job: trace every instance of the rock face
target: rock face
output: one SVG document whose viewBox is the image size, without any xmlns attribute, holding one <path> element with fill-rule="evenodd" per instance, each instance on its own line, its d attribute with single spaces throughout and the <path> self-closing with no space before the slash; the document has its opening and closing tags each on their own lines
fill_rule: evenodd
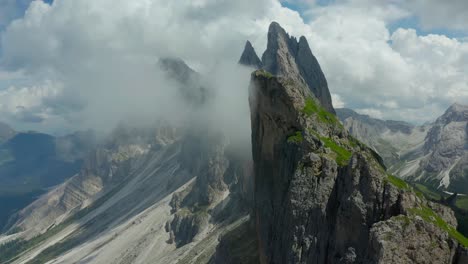
<svg viewBox="0 0 468 264">
<path fill-rule="evenodd" d="M 255 181 L 255 208 L 254 218 L 258 234 L 260 263 L 390 263 L 400 260 L 404 263 L 452 263 L 458 243 L 443 229 L 427 219 L 419 221 L 421 211 L 426 210 L 432 214 L 446 210 L 417 197 L 405 183 L 398 184 L 394 178 L 389 178 L 371 150 L 350 138 L 335 118 L 321 116 L 320 106 L 310 107 L 312 103 L 318 104 L 309 89 L 289 79 L 273 77 L 259 70 L 252 75 L 251 90 L 252 135 Z M 448 210 L 442 222 L 457 226 L 453 214 Z M 433 250 L 433 245 L 440 245 L 439 250 Z M 425 239 L 422 243 L 419 236 Z"/>
<path fill-rule="evenodd" d="M 282 76 L 290 78 L 293 76 L 298 79 L 294 81 L 303 83 L 309 88 L 325 109 L 331 113 L 335 113 L 330 93 L 326 79 L 317 60 L 311 51 L 308 43 L 305 37 L 300 37 L 299 41 L 294 37 L 290 37 L 282 27 L 278 23 L 274 22 L 269 26 L 267 50 L 263 53 L 261 65 L 255 58 L 257 57 L 249 41 L 241 58 L 240 63 L 250 66 L 257 66 L 262 65 L 262 68 L 270 73 L 278 76 Z"/>
<path fill-rule="evenodd" d="M 240 58 L 239 63 L 239 64 L 255 68 L 256 69 L 261 69 L 263 65 L 261 61 L 257 55 L 250 41 L 247 41 L 243 52 Z"/>
<path fill-rule="evenodd" d="M 268 49 L 263 59 L 264 67 L 270 67 L 271 72 L 280 71 L 282 75 L 274 76 L 262 69 L 252 73 L 250 99 L 252 130 L 252 142 L 255 182 L 255 200 L 253 217 L 258 235 L 260 263 L 452 263 L 459 243 L 449 234 L 457 224 L 452 210 L 428 202 L 423 198 L 418 197 L 406 183 L 387 174 L 379 156 L 373 151 L 350 136 L 335 116 L 324 108 L 304 80 L 302 72 L 297 68 L 292 56 L 285 48 L 295 43 L 278 25 L 273 24 L 270 28 Z M 276 62 L 267 58 L 275 57 L 268 54 L 272 50 L 278 55 Z M 281 41 L 272 41 L 279 36 Z M 433 250 L 434 244 L 439 249 Z"/>
<path fill-rule="evenodd" d="M 436 121 L 427 135 L 423 149 L 424 158 L 420 160 L 418 169 L 409 178 L 424 181 L 436 187 L 441 187 L 453 192 L 464 193 L 468 193 L 468 106 L 464 106 L 459 104 L 454 104 L 440 117 Z"/>
</svg>

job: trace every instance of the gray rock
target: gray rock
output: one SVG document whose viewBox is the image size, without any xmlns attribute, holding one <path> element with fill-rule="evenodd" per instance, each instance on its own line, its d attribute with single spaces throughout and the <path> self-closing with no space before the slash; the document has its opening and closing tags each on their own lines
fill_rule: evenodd
<svg viewBox="0 0 468 264">
<path fill-rule="evenodd" d="M 239 64 L 257 69 L 261 69 L 263 65 L 261 61 L 257 55 L 250 41 L 247 41 L 243 52 L 240 58 L 239 63 Z"/>
<path fill-rule="evenodd" d="M 282 27 L 278 23 L 274 22 L 269 27 L 267 48 L 262 57 L 263 69 L 275 75 L 295 79 L 296 82 L 300 77 L 306 84 L 325 109 L 332 113 L 335 113 L 332 103 L 331 97 L 327 82 L 325 77 L 317 60 L 311 51 L 307 41 L 303 36 L 298 40 L 294 37 L 290 37 Z"/>
<path fill-rule="evenodd" d="M 252 73 L 251 96 L 252 143 L 255 181 L 255 212 L 254 217 L 258 234 L 260 263 L 393 263 L 411 263 L 412 259 L 418 263 L 445 263 L 452 260 L 459 244 L 444 231 L 428 221 L 417 221 L 418 216 L 413 215 L 412 208 L 431 207 L 451 225 L 456 226 L 453 215 L 424 202 L 409 190 L 402 190 L 389 183 L 386 173 L 375 153 L 365 146 L 354 142 L 336 121 L 320 118 L 319 113 L 307 114 L 304 110 L 306 99 L 312 96 L 311 91 L 305 88 L 303 83 L 270 76 L 261 71 Z M 404 228 L 405 222 L 397 222 L 398 228 L 385 228 L 394 217 L 407 217 L 415 230 L 424 230 L 423 242 L 418 243 L 418 232 L 412 233 L 414 241 L 404 242 L 405 237 L 409 236 Z M 346 152 L 354 153 L 349 161 L 343 162 L 336 153 L 337 149 Z M 389 247 L 386 242 L 386 232 L 395 239 Z M 289 64 L 281 67 L 295 73 L 295 68 Z M 430 250 L 433 245 L 437 246 L 438 250 Z M 396 251 L 402 258 L 396 258 Z"/>
</svg>

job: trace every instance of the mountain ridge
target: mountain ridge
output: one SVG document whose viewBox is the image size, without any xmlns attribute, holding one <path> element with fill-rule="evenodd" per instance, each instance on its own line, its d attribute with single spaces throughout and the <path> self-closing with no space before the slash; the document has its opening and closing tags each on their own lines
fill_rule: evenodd
<svg viewBox="0 0 468 264">
<path fill-rule="evenodd" d="M 308 43 L 305 37 L 301 36 L 298 42 L 295 37 L 291 36 L 276 22 L 272 22 L 269 27 L 268 32 L 268 41 L 267 48 L 262 56 L 261 63 L 261 68 L 269 72 L 274 75 L 290 75 L 287 77 L 295 76 L 296 80 L 306 84 L 325 109 L 331 113 L 335 113 L 332 103 L 331 96 L 326 79 L 317 60 L 311 51 Z M 258 57 L 248 41 L 244 51 L 251 57 Z M 252 66 L 252 61 L 245 61 L 246 66 Z M 244 61 L 240 61 L 242 65 Z"/>
</svg>

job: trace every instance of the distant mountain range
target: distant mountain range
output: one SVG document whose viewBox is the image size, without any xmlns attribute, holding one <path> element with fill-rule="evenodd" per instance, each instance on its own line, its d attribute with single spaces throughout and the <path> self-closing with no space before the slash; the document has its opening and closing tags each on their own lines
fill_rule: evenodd
<svg viewBox="0 0 468 264">
<path fill-rule="evenodd" d="M 44 192 L 49 188 L 59 184 L 71 177 L 79 171 L 83 161 L 83 158 L 94 145 L 94 135 L 90 132 L 79 132 L 69 135 L 61 137 L 56 137 L 42 133 L 32 132 L 17 132 L 10 128 L 6 125 L 2 124 L 0 128 L 1 137 L 4 141 L 0 145 L 0 231 L 4 226 L 9 217 L 16 211 L 27 205 L 40 194 Z"/>
<path fill-rule="evenodd" d="M 337 109 L 337 115 L 353 136 L 369 145 L 382 156 L 390 172 L 400 177 L 410 181 L 423 183 L 434 188 L 453 192 L 468 194 L 468 106 L 453 104 L 445 113 L 432 123 L 420 126 L 416 126 L 400 121 L 386 121 L 373 118 L 366 115 L 361 115 L 349 109 Z"/>
</svg>

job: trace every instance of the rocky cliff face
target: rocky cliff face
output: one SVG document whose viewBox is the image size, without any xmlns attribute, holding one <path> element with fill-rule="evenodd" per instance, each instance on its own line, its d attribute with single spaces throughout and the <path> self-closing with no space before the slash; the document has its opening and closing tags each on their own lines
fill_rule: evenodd
<svg viewBox="0 0 468 264">
<path fill-rule="evenodd" d="M 265 65 L 275 65 L 284 73 L 277 77 L 261 69 L 252 74 L 250 103 L 252 126 L 252 142 L 255 182 L 255 201 L 253 218 L 258 235 L 260 263 L 452 263 L 458 246 L 455 233 L 456 221 L 451 210 L 428 202 L 416 195 L 406 183 L 387 174 L 377 154 L 348 135 L 335 116 L 329 113 L 301 79 L 301 72 L 292 66 L 286 43 L 292 39 L 286 38 L 277 39 L 278 43 L 271 43 L 277 26 L 271 25 L 268 45 L 277 47 L 277 60 L 274 64 L 264 60 Z"/>
<path fill-rule="evenodd" d="M 324 111 L 308 89 L 289 79 L 270 76 L 259 70 L 252 75 L 252 134 L 255 180 L 255 209 L 254 218 L 258 234 L 261 263 L 451 263 L 455 255 L 458 242 L 447 234 L 457 224 L 450 210 L 427 202 L 413 193 L 407 184 L 387 175 L 373 152 L 365 146 L 353 141 L 335 119 L 321 115 Z M 443 224 L 439 225 L 431 217 L 440 220 Z"/>
<path fill-rule="evenodd" d="M 440 117 L 436 121 L 427 135 L 423 149 L 423 156 L 412 174 L 408 174 L 408 178 L 423 181 L 435 187 L 440 187 L 455 192 L 464 193 L 468 193 L 468 106 L 464 106 L 459 104 L 454 104 Z"/>
<path fill-rule="evenodd" d="M 326 79 L 316 58 L 312 53 L 305 37 L 300 37 L 299 41 L 294 37 L 290 37 L 282 27 L 278 23 L 274 22 L 269 26 L 268 37 L 268 42 L 267 49 L 263 54 L 261 64 L 254 58 L 258 57 L 248 41 L 244 52 L 239 63 L 249 66 L 255 66 L 263 69 L 274 75 L 281 76 L 286 76 L 289 78 L 299 78 L 295 81 L 305 84 L 312 92 L 326 110 L 331 113 L 335 113 L 332 102 L 330 93 Z"/>
<path fill-rule="evenodd" d="M 239 63 L 239 64 L 255 68 L 256 69 L 261 69 L 263 66 L 262 62 L 257 55 L 250 41 L 247 41 L 245 45 L 244 50 L 240 58 Z"/>
</svg>

